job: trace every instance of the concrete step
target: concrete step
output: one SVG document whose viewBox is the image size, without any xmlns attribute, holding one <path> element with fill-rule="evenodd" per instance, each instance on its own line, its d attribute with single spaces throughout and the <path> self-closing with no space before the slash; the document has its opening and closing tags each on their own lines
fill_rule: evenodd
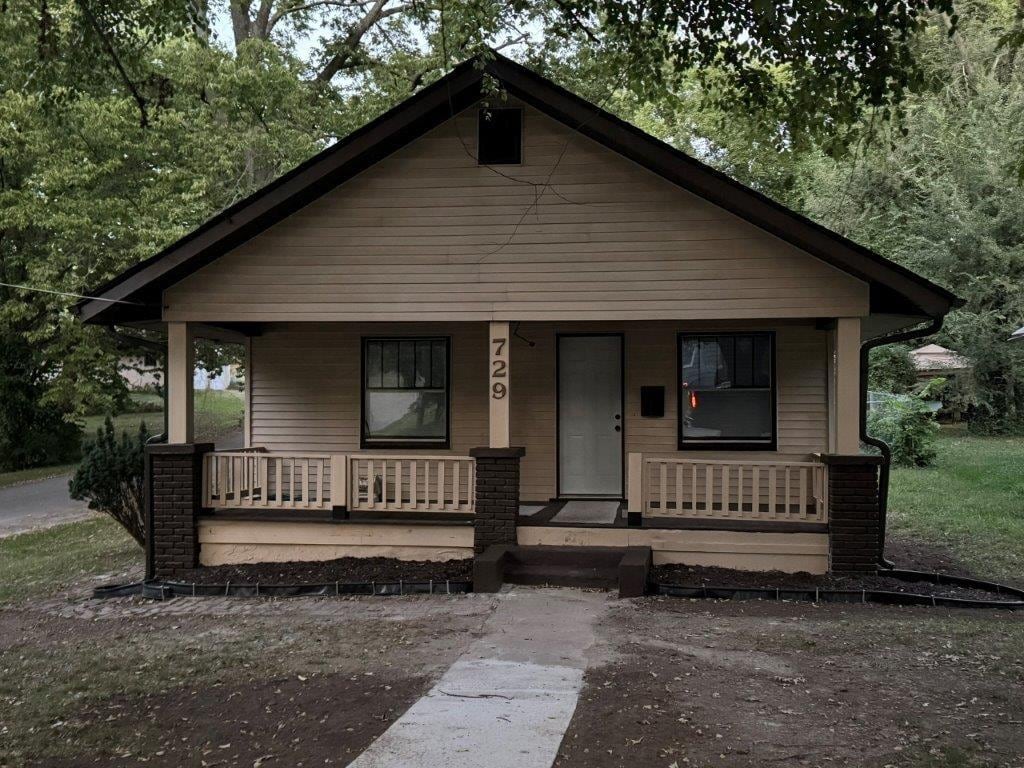
<svg viewBox="0 0 1024 768">
<path fill-rule="evenodd" d="M 650 547 L 619 547 L 525 546 L 494 545 L 474 559 L 474 590 L 481 592 L 498 591 L 503 583 L 613 589 L 617 586 L 622 597 L 641 596 L 645 592 L 651 561 Z"/>
</svg>

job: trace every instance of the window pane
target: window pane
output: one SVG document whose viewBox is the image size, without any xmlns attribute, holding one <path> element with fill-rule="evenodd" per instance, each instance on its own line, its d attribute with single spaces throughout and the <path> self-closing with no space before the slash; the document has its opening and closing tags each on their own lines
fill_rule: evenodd
<svg viewBox="0 0 1024 768">
<path fill-rule="evenodd" d="M 415 377 L 414 386 L 419 387 L 429 387 L 431 384 L 431 341 L 416 341 Z"/>
<path fill-rule="evenodd" d="M 771 440 L 772 435 L 771 392 L 762 390 L 727 389 L 723 390 L 698 391 L 683 389 L 683 438 Z"/>
<path fill-rule="evenodd" d="M 756 387 L 767 387 L 771 386 L 771 346 L 769 337 L 765 336 L 754 336 L 754 360 L 753 385 Z"/>
<path fill-rule="evenodd" d="M 716 387 L 721 388 L 729 388 L 734 386 L 733 376 L 734 360 L 734 338 L 730 336 L 717 337 L 719 353 L 719 359 L 716 383 Z"/>
<path fill-rule="evenodd" d="M 398 343 L 399 349 L 399 381 L 398 386 L 404 388 L 410 388 L 414 386 L 415 352 L 415 343 L 412 341 L 402 341 Z"/>
<path fill-rule="evenodd" d="M 699 386 L 700 374 L 699 366 L 700 358 L 699 354 L 700 350 L 699 340 L 692 337 L 682 339 L 681 352 L 682 356 L 681 363 L 682 386 L 687 387 L 694 387 Z"/>
<path fill-rule="evenodd" d="M 446 379 L 446 370 L 447 366 L 446 355 L 446 342 L 439 340 L 432 343 L 432 363 L 431 386 L 435 388 L 442 388 L 447 386 Z"/>
<path fill-rule="evenodd" d="M 382 342 L 382 386 L 386 388 L 394 388 L 398 386 L 398 344 L 395 342 Z"/>
<path fill-rule="evenodd" d="M 735 340 L 735 362 L 733 370 L 733 387 L 749 387 L 753 385 L 753 338 L 749 336 L 738 336 Z"/>
<path fill-rule="evenodd" d="M 366 385 L 369 387 L 381 387 L 381 344 L 378 342 L 367 342 L 366 347 Z"/>
<path fill-rule="evenodd" d="M 366 438 L 371 439 L 399 439 L 408 440 L 423 439 L 444 440 L 446 436 L 447 413 L 445 391 L 421 391 L 383 392 L 367 391 L 366 396 Z"/>
</svg>

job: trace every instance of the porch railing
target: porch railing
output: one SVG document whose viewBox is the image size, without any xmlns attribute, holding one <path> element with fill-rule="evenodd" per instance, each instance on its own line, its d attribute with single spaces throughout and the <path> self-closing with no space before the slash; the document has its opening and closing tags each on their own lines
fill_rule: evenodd
<svg viewBox="0 0 1024 768">
<path fill-rule="evenodd" d="M 363 511 L 442 512 L 470 513 L 475 510 L 475 461 L 472 457 L 450 456 L 408 456 L 354 454 L 349 456 L 349 509 Z"/>
<path fill-rule="evenodd" d="M 285 452 L 246 449 L 208 453 L 204 456 L 203 471 L 204 507 L 215 509 L 250 508 L 292 510 L 330 510 L 336 507 L 346 507 L 352 511 L 473 513 L 475 509 L 475 461 L 472 457 L 452 456 L 414 456 Z"/>
<path fill-rule="evenodd" d="M 267 452 L 248 449 L 244 450 L 207 453 L 204 458 L 204 506 L 211 508 L 250 508 L 330 510 L 334 505 L 334 492 L 344 488 L 344 478 L 338 476 L 339 470 L 344 473 L 345 457 L 340 455 L 294 452 Z"/>
<path fill-rule="evenodd" d="M 826 466 L 818 462 L 726 461 L 665 457 L 647 457 L 640 454 L 629 454 L 629 510 L 642 512 L 644 516 L 812 522 L 826 522 L 828 509 Z"/>
</svg>

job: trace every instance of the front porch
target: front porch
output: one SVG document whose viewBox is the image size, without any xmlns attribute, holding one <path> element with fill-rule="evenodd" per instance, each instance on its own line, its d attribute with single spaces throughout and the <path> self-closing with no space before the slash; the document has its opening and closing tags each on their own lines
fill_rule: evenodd
<svg viewBox="0 0 1024 768">
<path fill-rule="evenodd" d="M 168 323 L 170 445 L 153 451 L 175 456 L 175 473 L 194 476 L 192 523 L 197 532 L 191 554 L 177 523 L 166 571 L 191 558 L 202 564 L 324 558 L 377 551 L 404 558 L 447 559 L 481 553 L 490 545 L 650 546 L 656 561 L 821 572 L 845 561 L 858 568 L 872 562 L 877 523 L 859 520 L 850 533 L 855 555 L 837 551 L 831 490 L 835 448 L 857 442 L 848 367 L 856 362 L 855 322 L 826 324 L 793 320 L 764 323 L 713 322 L 364 324 L 360 323 L 266 324 L 247 337 L 246 448 L 223 451 L 191 442 L 191 360 L 193 338 L 203 329 L 187 323 Z M 843 505 L 855 501 L 870 518 L 877 483 L 871 457 L 848 456 L 854 466 L 866 466 L 854 495 L 846 489 L 835 498 Z M 708 385 L 679 384 L 681 371 L 690 380 L 703 375 Z M 762 375 L 751 366 L 763 341 Z M 609 366 L 591 363 L 605 349 Z M 180 463 L 191 448 L 191 466 L 183 472 Z M 711 354 L 710 376 L 700 369 Z"/>
</svg>

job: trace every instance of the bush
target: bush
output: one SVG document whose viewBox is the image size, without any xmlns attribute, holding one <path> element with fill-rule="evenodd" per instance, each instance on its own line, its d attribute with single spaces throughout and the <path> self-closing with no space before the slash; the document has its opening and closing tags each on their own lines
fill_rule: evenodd
<svg viewBox="0 0 1024 768">
<path fill-rule="evenodd" d="M 939 429 L 933 413 L 923 401 L 916 397 L 902 396 L 879 402 L 870 412 L 868 418 L 868 434 L 887 442 L 892 452 L 892 460 L 895 465 L 924 467 L 930 465 L 936 456 L 935 440 Z"/>
<path fill-rule="evenodd" d="M 126 432 L 117 440 L 111 419 L 107 417 L 103 428 L 97 430 L 96 439 L 86 444 L 84 457 L 70 484 L 71 498 L 88 501 L 89 508 L 107 514 L 121 524 L 140 545 L 145 544 L 144 495 L 144 453 L 149 434 L 143 422 L 134 438 Z"/>
</svg>

